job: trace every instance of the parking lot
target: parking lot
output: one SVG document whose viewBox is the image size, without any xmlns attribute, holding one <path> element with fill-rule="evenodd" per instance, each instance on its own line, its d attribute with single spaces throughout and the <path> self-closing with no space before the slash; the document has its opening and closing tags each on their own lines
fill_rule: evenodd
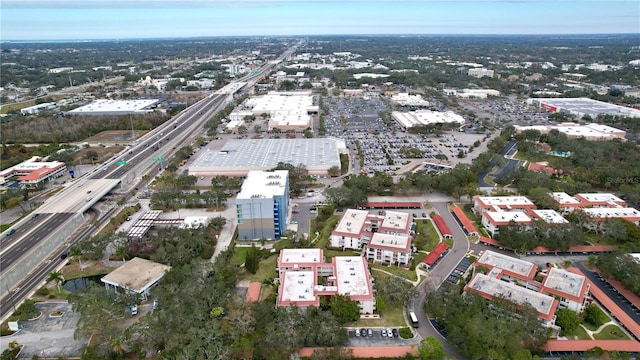
<svg viewBox="0 0 640 360">
<path fill-rule="evenodd" d="M 420 341 L 416 338 L 408 339 L 401 338 L 398 333 L 399 328 L 359 328 L 355 329 L 348 329 L 349 339 L 349 346 L 358 347 L 381 346 L 403 346 L 416 344 Z M 391 330 L 392 334 L 390 337 L 387 330 Z"/>
<path fill-rule="evenodd" d="M 379 113 L 388 111 L 387 105 L 376 95 L 369 95 L 362 97 L 333 97 L 327 98 L 324 104 L 328 106 L 329 112 L 325 119 L 325 126 L 327 135 L 345 139 L 346 144 L 351 154 L 353 165 L 351 171 L 371 173 L 378 171 L 392 173 L 397 170 L 411 159 L 420 158 L 437 165 L 443 164 L 447 166 L 454 165 L 459 162 L 471 162 L 471 156 L 467 159 L 458 158 L 459 153 L 466 157 L 470 147 L 474 142 L 483 138 L 484 134 L 472 134 L 453 132 L 437 137 L 403 132 L 395 123 L 387 125 L 380 117 Z M 360 155 L 357 149 L 359 144 L 363 162 L 363 168 L 359 169 Z M 414 154 L 408 153 L 411 148 Z M 438 171 L 447 170 L 443 168 Z"/>
</svg>

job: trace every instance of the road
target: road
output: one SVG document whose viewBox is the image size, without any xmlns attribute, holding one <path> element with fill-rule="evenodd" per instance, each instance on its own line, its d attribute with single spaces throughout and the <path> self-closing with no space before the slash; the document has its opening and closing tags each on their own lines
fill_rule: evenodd
<svg viewBox="0 0 640 360">
<path fill-rule="evenodd" d="M 432 206 L 442 217 L 444 221 L 451 231 L 454 238 L 454 246 L 430 271 L 428 276 L 418 287 L 418 296 L 411 305 L 418 318 L 419 324 L 418 332 L 422 338 L 431 336 L 437 339 L 441 342 L 446 353 L 450 356 L 457 359 L 461 359 L 462 357 L 453 346 L 449 344 L 446 340 L 431 324 L 423 309 L 428 292 L 433 291 L 439 287 L 442 283 L 456 267 L 469 249 L 469 243 L 466 236 L 461 228 L 450 212 L 448 206 L 448 202 L 429 202 Z"/>
<path fill-rule="evenodd" d="M 78 198 L 78 186 L 82 186 L 83 182 L 90 180 L 113 179 L 121 182 L 132 174 L 134 182 L 137 176 L 156 166 L 155 162 L 162 164 L 162 158 L 171 156 L 178 147 L 187 145 L 186 140 L 212 116 L 226 105 L 230 96 L 243 87 L 257 80 L 278 65 L 284 59 L 290 56 L 297 48 L 299 44 L 284 52 L 276 61 L 270 62 L 260 69 L 237 80 L 196 103 L 138 140 L 137 144 L 111 159 L 101 167 L 91 172 L 83 178 L 77 179 L 73 186 L 69 186 L 56 195 L 55 199 L 73 198 L 69 207 L 76 209 L 81 213 L 85 211 L 98 201 L 107 193 L 90 194 L 84 188 Z M 2 243 L 2 254 L 0 266 L 0 273 L 16 271 L 16 263 L 25 257 L 26 251 L 34 248 L 54 234 L 73 217 L 74 213 L 57 213 L 53 210 L 50 216 L 43 214 L 20 223 L 11 228 L 16 231 L 9 236 L 3 235 L 3 241 L 7 241 L 6 245 Z M 4 284 L 0 291 L 3 295 L 0 304 L 0 317 L 5 320 L 13 310 L 18 305 L 43 282 L 49 272 L 53 271 L 60 262 L 59 256 L 64 250 L 60 249 L 57 257 L 50 258 L 28 273 L 18 275 L 22 279 L 16 284 Z M 82 237 L 90 235 L 83 232 Z"/>
</svg>

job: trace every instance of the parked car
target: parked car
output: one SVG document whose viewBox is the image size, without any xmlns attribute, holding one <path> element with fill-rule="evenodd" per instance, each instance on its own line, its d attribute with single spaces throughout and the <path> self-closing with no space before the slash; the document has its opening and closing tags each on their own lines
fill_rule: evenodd
<svg viewBox="0 0 640 360">
<path fill-rule="evenodd" d="M 366 329 L 362 328 L 361 330 L 360 328 L 360 333 L 362 337 L 366 337 L 367 336 L 367 332 Z"/>
<path fill-rule="evenodd" d="M 382 328 L 384 329 L 381 329 L 381 336 L 383 337 L 387 337 L 387 334 L 386 329 Z"/>
<path fill-rule="evenodd" d="M 368 336 L 372 337 L 373 335 L 373 330 L 370 328 L 367 329 Z"/>
<path fill-rule="evenodd" d="M 397 337 L 399 336 L 399 332 L 398 329 L 394 329 L 396 328 L 392 329 L 392 331 L 393 337 Z"/>
<path fill-rule="evenodd" d="M 360 329 L 356 329 L 355 332 L 355 336 L 358 337 L 360 336 Z"/>
<path fill-rule="evenodd" d="M 387 330 L 387 336 L 389 337 L 393 337 L 392 331 L 389 327 Z"/>
</svg>

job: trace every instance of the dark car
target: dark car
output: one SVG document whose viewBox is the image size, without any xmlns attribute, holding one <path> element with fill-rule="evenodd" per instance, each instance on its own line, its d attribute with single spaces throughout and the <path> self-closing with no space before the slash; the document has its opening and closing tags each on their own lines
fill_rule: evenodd
<svg viewBox="0 0 640 360">
<path fill-rule="evenodd" d="M 392 328 L 392 331 L 393 337 L 397 337 L 399 336 L 399 332 L 398 330 L 394 328 L 393 330 Z"/>
<path fill-rule="evenodd" d="M 361 329 L 360 330 L 360 334 L 362 337 L 366 337 L 367 335 L 367 330 L 363 328 Z"/>
<path fill-rule="evenodd" d="M 66 259 L 68 256 L 68 252 L 64 252 L 60 255 L 60 259 Z"/>
</svg>

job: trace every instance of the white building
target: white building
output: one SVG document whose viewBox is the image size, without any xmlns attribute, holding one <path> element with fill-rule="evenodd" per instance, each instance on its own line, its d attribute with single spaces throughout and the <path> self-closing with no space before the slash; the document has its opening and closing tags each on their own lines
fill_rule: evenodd
<svg viewBox="0 0 640 360">
<path fill-rule="evenodd" d="M 117 115 L 140 114 L 148 113 L 153 111 L 153 107 L 160 101 L 157 99 L 142 99 L 138 100 L 97 100 L 88 105 L 82 106 L 67 112 L 65 114 L 74 115 Z"/>
<path fill-rule="evenodd" d="M 28 107 L 21 109 L 20 111 L 23 116 L 26 115 L 31 115 L 39 113 L 40 111 L 47 110 L 55 109 L 56 108 L 56 104 L 55 103 L 47 102 L 48 103 L 43 103 Z"/>
<path fill-rule="evenodd" d="M 566 308 L 575 311 L 579 313 L 583 311 L 585 306 L 590 287 L 584 276 L 561 269 L 550 267 L 542 282 L 541 292 L 559 298 L 559 307 Z"/>
<path fill-rule="evenodd" d="M 500 96 L 500 92 L 498 90 L 488 89 L 463 89 L 459 90 L 453 89 L 443 89 L 443 92 L 448 95 L 452 95 L 457 97 L 471 99 L 485 99 L 491 96 Z"/>
<path fill-rule="evenodd" d="M 535 204 L 525 196 L 475 196 L 473 199 L 474 205 L 473 209 L 476 214 L 480 215 L 488 211 L 498 212 L 499 211 L 524 211 L 537 208 Z"/>
<path fill-rule="evenodd" d="M 313 105 L 313 97 L 310 91 L 302 92 L 269 92 L 268 94 L 246 100 L 244 105 L 250 108 L 253 115 L 259 117 L 266 115 L 270 117 L 267 130 L 270 131 L 276 128 L 282 131 L 291 130 L 298 131 L 302 131 L 312 126 L 310 114 L 318 112 L 319 108 L 317 105 Z"/>
<path fill-rule="evenodd" d="M 377 232 L 372 237 L 368 244 L 366 244 L 364 253 L 367 260 L 374 263 L 391 264 L 401 266 L 409 266 L 411 263 L 411 237 L 408 235 L 396 235 Z"/>
<path fill-rule="evenodd" d="M 236 207 L 238 224 L 237 229 L 239 239 L 254 240 L 263 238 L 270 239 L 278 239 L 286 232 L 289 198 L 288 170 L 278 170 L 274 171 L 250 171 L 242 186 L 241 190 L 236 197 Z"/>
<path fill-rule="evenodd" d="M 446 124 L 456 124 L 461 126 L 465 124 L 465 120 L 462 116 L 450 111 L 442 112 L 426 110 L 417 110 L 419 111 L 404 112 L 392 111 L 392 117 L 402 128 L 407 129 L 411 127 L 418 126 L 432 125 L 437 123 Z"/>
<path fill-rule="evenodd" d="M 533 220 L 528 215 L 521 211 L 487 211 L 482 213 L 482 224 L 485 229 L 493 235 L 498 233 L 500 227 L 507 226 L 512 224 L 522 226 L 526 230 L 533 224 Z"/>
<path fill-rule="evenodd" d="M 493 77 L 494 75 L 494 71 L 492 70 L 487 69 L 483 68 L 474 68 L 468 70 L 468 75 L 471 76 L 478 78 L 487 77 Z"/>
<path fill-rule="evenodd" d="M 45 162 L 42 157 L 33 156 L 32 158 L 21 163 L 0 171 L 0 185 L 4 185 L 15 179 L 17 181 L 22 184 L 34 185 L 44 181 L 50 180 L 64 175 L 67 170 L 66 163 L 57 161 Z"/>
<path fill-rule="evenodd" d="M 107 289 L 112 289 L 114 290 L 119 288 L 127 292 L 138 294 L 142 300 L 146 300 L 149 296 L 151 288 L 158 284 L 164 275 L 171 267 L 163 264 L 157 263 L 141 258 L 135 257 L 102 278 L 101 279 Z"/>
<path fill-rule="evenodd" d="M 381 215 L 374 214 L 364 210 L 348 209 L 343 216 L 332 233 L 329 246 L 335 248 L 348 249 L 361 249 L 369 243 L 375 233 L 403 236 L 410 236 L 413 229 L 413 223 L 411 214 L 402 212 L 386 211 Z M 410 239 L 408 245 L 410 248 Z"/>
<path fill-rule="evenodd" d="M 429 106 L 429 102 L 423 99 L 421 95 L 411 95 L 408 93 L 400 93 L 394 94 L 391 98 L 391 102 L 398 104 L 402 106 L 413 106 L 424 107 Z"/>
</svg>

